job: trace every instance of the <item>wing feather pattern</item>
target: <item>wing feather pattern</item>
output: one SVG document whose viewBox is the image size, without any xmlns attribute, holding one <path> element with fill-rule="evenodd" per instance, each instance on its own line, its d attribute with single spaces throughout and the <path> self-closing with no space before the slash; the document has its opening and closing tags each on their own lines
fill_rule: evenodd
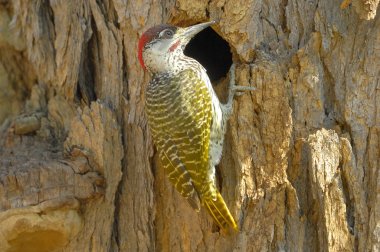
<svg viewBox="0 0 380 252">
<path fill-rule="evenodd" d="M 154 78 L 148 87 L 147 92 L 146 103 L 149 126 L 159 153 L 161 162 L 168 176 L 170 181 L 181 195 L 187 199 L 190 204 L 194 209 L 199 210 L 199 199 L 206 204 L 206 208 L 219 226 L 225 229 L 229 225 L 236 229 L 236 225 L 223 199 L 215 187 L 213 181 L 209 181 L 209 153 L 210 135 L 212 116 L 212 103 L 211 96 L 206 84 L 193 70 L 189 69 L 165 79 L 159 78 Z"/>
</svg>

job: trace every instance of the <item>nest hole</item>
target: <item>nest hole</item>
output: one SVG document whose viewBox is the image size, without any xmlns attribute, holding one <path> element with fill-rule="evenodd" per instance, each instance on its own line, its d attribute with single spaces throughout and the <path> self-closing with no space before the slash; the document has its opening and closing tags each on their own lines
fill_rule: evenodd
<svg viewBox="0 0 380 252">
<path fill-rule="evenodd" d="M 208 27 L 196 35 L 189 43 L 185 49 L 184 54 L 195 59 L 203 65 L 206 69 L 209 77 L 212 82 L 216 82 L 222 78 L 226 76 L 232 63 L 232 55 L 229 44 L 211 28 Z"/>
</svg>

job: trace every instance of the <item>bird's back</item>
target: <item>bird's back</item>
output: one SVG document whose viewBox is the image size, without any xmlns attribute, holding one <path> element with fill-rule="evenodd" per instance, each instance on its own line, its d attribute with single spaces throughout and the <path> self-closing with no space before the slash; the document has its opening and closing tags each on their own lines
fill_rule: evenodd
<svg viewBox="0 0 380 252">
<path fill-rule="evenodd" d="M 206 193 L 204 185 L 208 178 L 209 160 L 209 149 L 210 129 L 212 113 L 211 98 L 207 87 L 196 71 L 190 68 L 175 74 L 163 74 L 154 77 L 147 87 L 146 96 L 146 104 L 148 120 L 154 141 L 160 153 L 161 159 L 169 175 L 177 170 L 181 170 L 183 165 L 184 171 L 176 171 L 180 175 L 188 171 L 190 176 L 190 180 L 197 193 Z M 189 194 L 189 190 L 194 189 L 189 186 L 182 188 L 179 182 L 174 180 L 174 184 L 181 194 Z M 189 183 L 184 180 L 183 183 Z"/>
<path fill-rule="evenodd" d="M 194 209 L 200 210 L 200 199 L 210 214 L 219 226 L 225 229 L 229 226 L 236 230 L 237 226 L 222 197 L 215 186 L 214 175 L 214 168 L 210 162 L 210 134 L 213 115 L 212 95 L 207 84 L 202 79 L 202 73 L 198 73 L 192 69 L 188 69 L 174 75 L 155 76 L 149 84 L 146 93 L 146 109 L 149 123 L 153 138 L 158 150 L 161 162 L 167 174 L 170 181 L 181 195 L 186 198 Z"/>
<path fill-rule="evenodd" d="M 236 230 L 237 226 L 222 197 L 215 186 L 215 170 L 214 166 L 220 159 L 223 136 L 223 111 L 204 68 L 195 60 L 183 54 L 183 49 L 191 38 L 206 27 L 216 23 L 212 21 L 185 28 L 180 28 L 168 25 L 155 26 L 147 30 L 142 36 L 139 42 L 138 52 L 140 62 L 143 68 L 147 69 L 154 75 L 146 90 L 146 110 L 150 129 L 163 167 L 170 181 L 181 195 L 186 198 L 193 208 L 200 210 L 200 200 L 217 224 L 224 229 L 231 227 Z"/>
</svg>

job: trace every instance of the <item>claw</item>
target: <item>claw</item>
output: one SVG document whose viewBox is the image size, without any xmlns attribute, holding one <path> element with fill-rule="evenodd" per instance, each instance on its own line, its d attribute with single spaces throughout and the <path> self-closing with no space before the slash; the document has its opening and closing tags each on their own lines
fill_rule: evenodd
<svg viewBox="0 0 380 252">
<path fill-rule="evenodd" d="M 235 71 L 236 67 L 235 63 L 232 63 L 232 64 L 229 71 L 230 77 L 229 87 L 230 89 L 234 87 L 235 85 Z"/>
<path fill-rule="evenodd" d="M 255 91 L 256 89 L 255 87 L 241 86 L 234 86 L 231 88 L 235 91 Z"/>
<path fill-rule="evenodd" d="M 233 99 L 235 95 L 239 96 L 243 94 L 247 91 L 253 91 L 257 89 L 254 87 L 243 86 L 239 86 L 235 85 L 235 69 L 236 67 L 234 62 L 231 66 L 229 71 L 230 75 L 229 90 L 228 101 L 226 105 L 226 108 L 227 106 L 228 110 L 232 110 Z M 230 113 L 231 113 L 231 111 L 227 111 Z"/>
</svg>

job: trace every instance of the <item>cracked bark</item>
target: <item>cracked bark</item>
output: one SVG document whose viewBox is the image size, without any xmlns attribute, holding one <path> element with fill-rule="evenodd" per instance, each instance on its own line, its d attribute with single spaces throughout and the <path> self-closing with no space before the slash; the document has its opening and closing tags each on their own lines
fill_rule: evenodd
<svg viewBox="0 0 380 252">
<path fill-rule="evenodd" d="M 380 202 L 379 197 L 380 109 L 380 25 L 377 0 L 328 1 L 324 0 L 303 1 L 245 0 L 231 1 L 211 0 L 129 1 L 113 0 L 95 1 L 1 0 L 0 8 L 0 251 L 25 251 L 25 247 L 45 251 L 347 251 L 380 251 Z M 222 194 L 239 224 L 240 230 L 236 235 L 222 235 L 204 211 L 197 213 L 172 189 L 157 161 L 144 113 L 144 89 L 150 77 L 138 65 L 136 46 L 139 37 L 148 27 L 165 22 L 185 26 L 211 19 L 220 21 L 213 29 L 230 45 L 237 68 L 237 83 L 255 86 L 258 91 L 237 98 L 227 133 L 222 161 L 217 170 Z M 226 94 L 227 77 L 215 87 L 222 100 Z"/>
</svg>

